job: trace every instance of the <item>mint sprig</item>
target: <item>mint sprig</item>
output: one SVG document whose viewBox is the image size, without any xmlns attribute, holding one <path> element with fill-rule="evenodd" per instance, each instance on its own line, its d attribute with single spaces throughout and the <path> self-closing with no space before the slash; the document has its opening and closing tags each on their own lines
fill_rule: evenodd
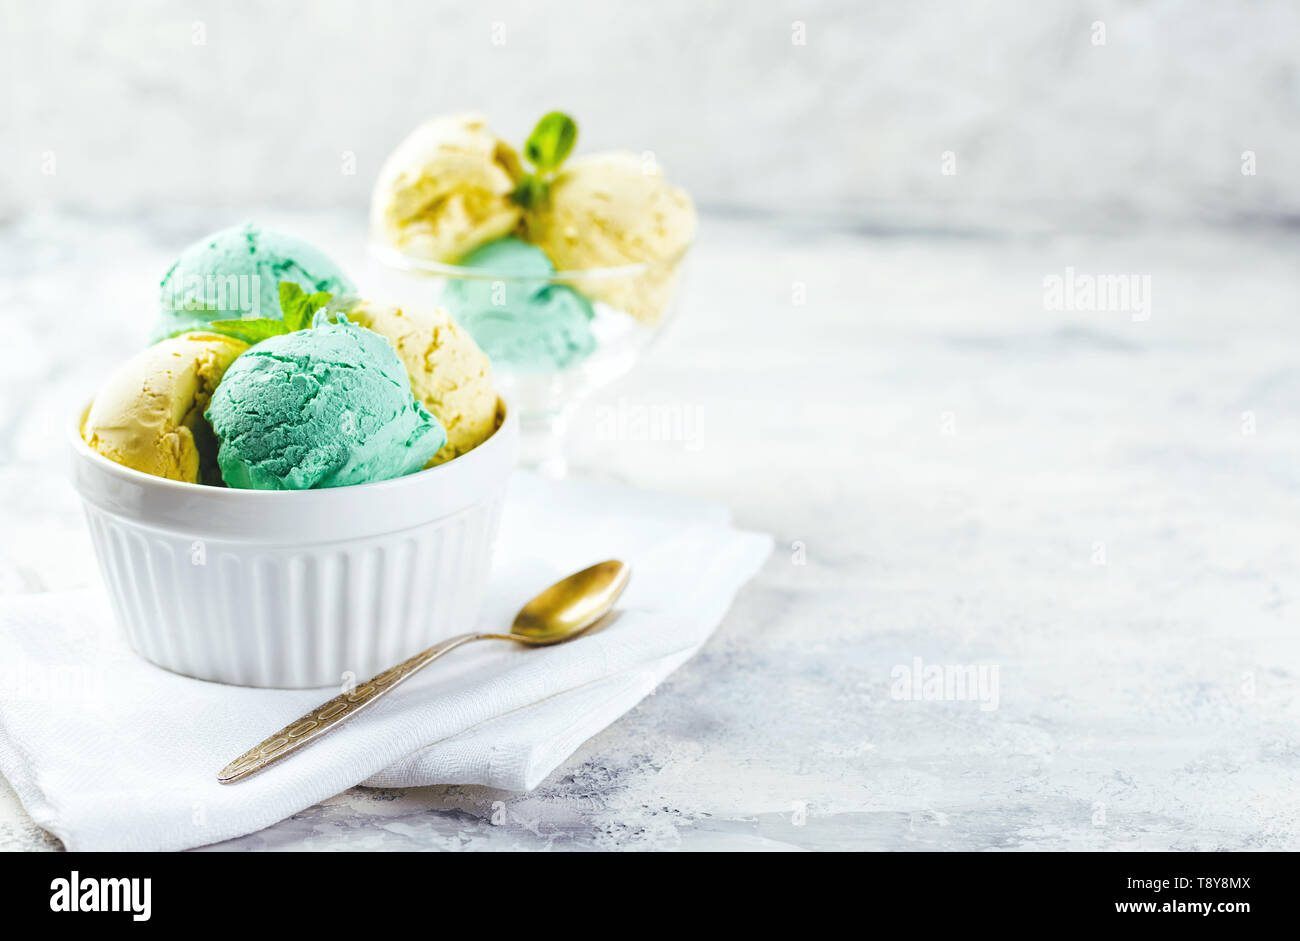
<svg viewBox="0 0 1300 941">
<path fill-rule="evenodd" d="M 328 305 L 333 295 L 327 292 L 319 292 L 308 295 L 297 283 L 287 281 L 279 283 L 279 299 L 284 322 L 290 333 L 311 326 L 315 313 Z"/>
<path fill-rule="evenodd" d="M 333 295 L 327 292 L 319 292 L 308 295 L 297 283 L 286 281 L 279 284 L 279 300 L 283 319 L 266 318 L 217 320 L 209 323 L 208 328 L 214 332 L 241 340 L 252 345 L 274 336 L 298 331 L 313 326 L 313 316 L 328 305 Z"/>
<path fill-rule="evenodd" d="M 524 156 L 537 169 L 522 176 L 510 197 L 526 209 L 543 203 L 548 195 L 551 182 L 560 166 L 573 150 L 577 139 L 577 124 L 568 114 L 556 111 L 549 113 L 540 119 L 524 146 Z"/>
</svg>

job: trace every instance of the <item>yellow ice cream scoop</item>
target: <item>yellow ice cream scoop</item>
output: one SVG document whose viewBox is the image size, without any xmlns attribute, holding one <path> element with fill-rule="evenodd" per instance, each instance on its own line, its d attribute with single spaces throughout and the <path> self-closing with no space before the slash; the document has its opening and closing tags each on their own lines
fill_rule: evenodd
<svg viewBox="0 0 1300 941">
<path fill-rule="evenodd" d="M 158 343 L 136 354 L 109 377 L 94 401 L 82 425 L 82 437 L 92 449 L 118 463 L 143 472 L 175 480 L 221 484 L 216 464 L 216 440 L 203 414 L 225 370 L 248 347 L 245 342 L 229 337 L 206 333 L 187 333 Z"/>
<path fill-rule="evenodd" d="M 483 244 L 512 232 L 520 219 L 521 209 L 510 197 L 522 172 L 516 151 L 495 135 L 483 117 L 471 113 L 432 118 L 417 127 L 391 154 L 378 175 L 371 201 L 371 233 L 376 242 L 417 258 L 451 263 Z"/>
<path fill-rule="evenodd" d="M 574 279 L 574 287 L 583 294 L 629 313 L 644 323 L 658 322 L 673 289 L 679 261 L 694 237 L 697 219 L 692 200 L 683 190 L 668 184 L 654 162 L 628 152 L 610 152 L 573 160 L 562 168 L 551 183 L 548 197 L 529 210 L 524 221 L 526 239 L 543 250 L 560 272 L 645 264 L 643 273 L 609 278 Z"/>
<path fill-rule="evenodd" d="M 472 449 L 492 435 L 498 425 L 497 400 L 489 360 L 470 336 L 442 309 L 411 310 L 369 301 L 360 301 L 346 311 L 348 319 L 384 336 L 395 348 L 409 375 L 414 396 L 439 419 L 447 433 L 447 442 L 426 466 L 443 463 Z"/>
</svg>

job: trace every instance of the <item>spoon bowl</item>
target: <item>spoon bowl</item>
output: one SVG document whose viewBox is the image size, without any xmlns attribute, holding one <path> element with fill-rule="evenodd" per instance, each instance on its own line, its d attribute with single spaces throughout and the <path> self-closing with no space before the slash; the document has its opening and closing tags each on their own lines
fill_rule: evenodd
<svg viewBox="0 0 1300 941">
<path fill-rule="evenodd" d="M 627 586 L 630 579 L 630 567 L 621 561 L 609 560 L 586 568 L 554 584 L 533 598 L 516 614 L 508 637 L 517 642 L 535 646 L 545 646 L 562 642 L 587 630 L 611 610 Z"/>
</svg>

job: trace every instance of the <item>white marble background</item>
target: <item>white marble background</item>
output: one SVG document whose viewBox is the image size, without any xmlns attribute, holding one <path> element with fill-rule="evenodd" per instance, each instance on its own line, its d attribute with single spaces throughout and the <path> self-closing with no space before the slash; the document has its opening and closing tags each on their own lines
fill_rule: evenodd
<svg viewBox="0 0 1300 941">
<path fill-rule="evenodd" d="M 0 379 L 0 593 L 68 588 L 95 577 L 80 512 L 64 476 L 61 425 L 116 360 L 145 342 L 160 275 L 188 239 L 247 217 L 309 236 L 360 272 L 365 191 L 377 160 L 413 119 L 479 100 L 520 136 L 534 113 L 559 103 L 580 114 L 591 146 L 653 147 L 707 208 L 682 317 L 644 366 L 588 403 L 573 429 L 576 472 L 725 501 L 741 525 L 774 532 L 779 549 L 702 653 L 529 796 L 455 787 L 351 792 L 225 848 L 1300 849 L 1300 549 L 1300 381 L 1295 8 L 1292 4 L 887 4 L 639 5 L 566 17 L 503 1 L 490 15 L 468 5 L 380 4 L 372 21 L 330 2 L 309 22 L 290 4 L 97 5 L 5 4 L 7 98 L 0 208 L 0 316 L 8 355 Z M 895 699 L 890 672 L 918 657 L 928 664 L 998 668 L 999 706 Z M 1067 270 L 1150 278 L 1150 310 L 1054 310 L 1044 303 L 1044 279 Z M 681 408 L 695 423 L 663 441 L 607 435 L 609 409 Z M 0 848 L 57 848 L 0 787 Z M 491 20 L 507 23 L 507 46 L 490 45 Z M 1108 23 L 1106 47 L 1089 44 L 1094 19 Z M 789 44 L 793 21 L 807 22 L 808 46 Z M 957 175 L 939 174 L 941 151 L 957 153 Z M 358 155 L 356 176 L 339 173 L 343 150 Z M 1257 152 L 1258 175 L 1240 173 L 1245 149 Z M 206 23 L 206 46 L 191 45 L 193 22 Z"/>
<path fill-rule="evenodd" d="M 981 220 L 987 213 L 1071 212 L 1109 221 L 1153 214 L 1181 219 L 1300 212 L 1300 184 L 1290 170 L 1300 152 L 1300 77 L 1295 53 L 1300 7 L 1290 0 L 1150 0 L 844 2 L 813 0 L 743 3 L 692 0 L 453 3 L 424 0 L 136 0 L 109 4 L 78 0 L 3 0 L 0 64 L 5 83 L 0 214 L 46 205 L 99 211 L 201 205 L 360 206 L 382 158 L 414 122 L 432 113 L 476 107 L 490 113 L 505 135 L 521 141 L 541 113 L 559 107 L 578 116 L 584 148 L 650 150 L 707 206 L 827 212 L 865 219 Z M 1242 180 L 1241 153 L 1257 153 L 1258 176 Z M 957 175 L 940 174 L 943 153 L 955 154 Z M 1105 45 L 1094 45 L 1096 22 L 1104 25 Z"/>
</svg>

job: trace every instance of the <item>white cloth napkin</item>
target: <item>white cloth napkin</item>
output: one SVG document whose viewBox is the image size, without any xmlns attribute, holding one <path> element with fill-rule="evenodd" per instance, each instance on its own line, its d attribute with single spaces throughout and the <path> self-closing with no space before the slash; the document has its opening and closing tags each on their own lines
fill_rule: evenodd
<svg viewBox="0 0 1300 941">
<path fill-rule="evenodd" d="M 35 821 L 75 850 L 172 850 L 208 844 L 259 830 L 359 783 L 396 787 L 462 782 L 522 792 L 536 787 L 584 741 L 630 709 L 701 646 L 725 614 L 735 593 L 760 567 L 772 548 L 770 537 L 732 528 L 724 507 L 586 481 L 553 482 L 522 472 L 512 480 L 487 603 L 479 627 L 499 629 L 531 595 L 564 574 L 608 557 L 630 561 L 634 574 L 615 621 L 594 634 L 553 648 L 531 649 L 487 641 L 455 651 L 361 715 L 290 759 L 236 785 L 218 785 L 214 775 L 226 762 L 333 693 L 329 690 L 279 691 L 224 686 L 175 675 L 149 664 L 127 648 L 99 590 L 0 598 L 0 768 Z"/>
</svg>

